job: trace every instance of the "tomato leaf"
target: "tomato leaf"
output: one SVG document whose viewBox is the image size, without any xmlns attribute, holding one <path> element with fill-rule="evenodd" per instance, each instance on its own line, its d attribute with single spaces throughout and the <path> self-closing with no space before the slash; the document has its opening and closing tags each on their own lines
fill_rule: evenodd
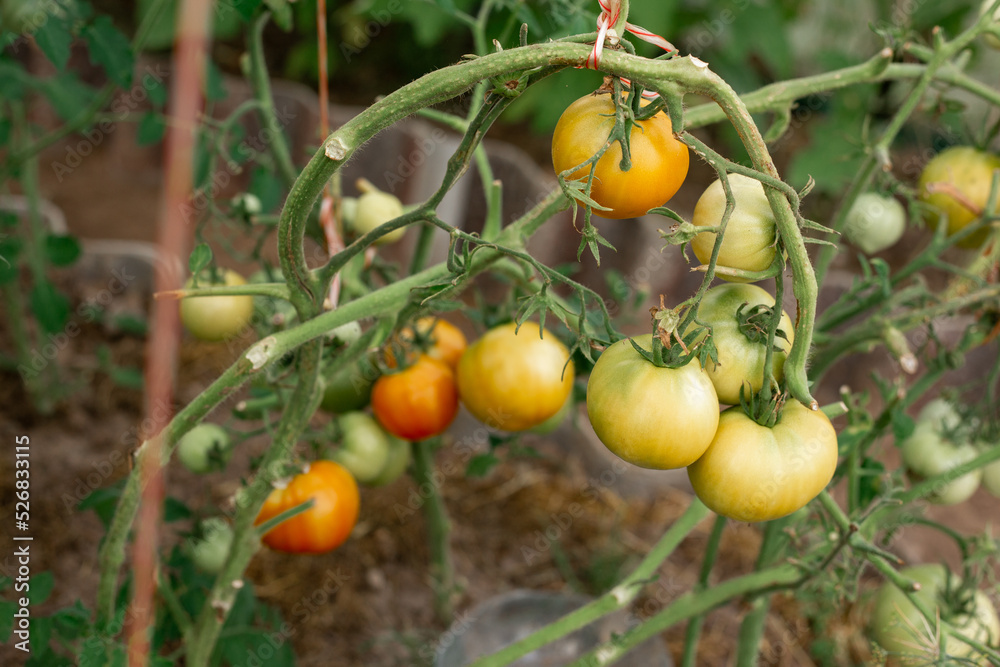
<svg viewBox="0 0 1000 667">
<path fill-rule="evenodd" d="M 36 44 L 57 70 L 64 71 L 70 55 L 73 38 L 71 20 L 59 11 L 49 12 L 44 22 L 33 34 Z"/>
<path fill-rule="evenodd" d="M 66 121 L 72 121 L 80 114 L 81 108 L 90 102 L 95 94 L 94 89 L 86 85 L 73 72 L 64 72 L 55 76 L 40 80 L 35 82 L 36 88 L 44 95 L 60 118 Z M 99 139 L 88 141 L 93 149 L 94 144 L 99 143 Z M 103 138 L 103 134 L 94 131 L 98 137 Z"/>
<path fill-rule="evenodd" d="M 146 146 L 159 143 L 163 138 L 166 129 L 166 125 L 162 117 L 159 113 L 152 111 L 147 111 L 140 119 L 138 124 L 136 141 L 139 146 Z"/>
<path fill-rule="evenodd" d="M 207 243 L 201 243 L 194 248 L 190 256 L 188 265 L 190 273 L 195 277 L 212 261 L 213 255 L 211 248 Z"/>
<path fill-rule="evenodd" d="M 65 326 L 69 316 L 69 301 L 67 297 L 58 291 L 51 282 L 44 280 L 33 287 L 30 296 L 30 303 L 32 311 L 44 333 L 57 333 Z"/>
<path fill-rule="evenodd" d="M 212 60 L 206 60 L 205 85 L 205 93 L 207 101 L 218 101 L 227 98 L 227 93 L 223 81 L 223 77 L 221 72 Z"/>
<path fill-rule="evenodd" d="M 17 602 L 5 600 L 0 600 L 0 641 L 7 643 L 13 629 L 14 615 L 18 608 Z"/>
<path fill-rule="evenodd" d="M 470 477 L 483 477 L 487 474 L 499 463 L 499 459 L 492 453 L 475 455 L 468 463 L 466 471 L 466 475 Z"/>
<path fill-rule="evenodd" d="M 892 419 L 892 430 L 897 443 L 900 443 L 910 437 L 914 431 L 916 422 L 908 415 L 904 413 L 901 409 L 893 410 L 891 417 Z"/>
<path fill-rule="evenodd" d="M 71 235 L 48 235 L 45 239 L 45 251 L 49 262 L 55 266 L 60 267 L 68 266 L 74 263 L 79 257 L 81 253 L 81 247 L 79 241 Z"/>
<path fill-rule="evenodd" d="M 285 32 L 291 31 L 293 24 L 293 15 L 292 10 L 287 0 L 264 0 L 264 3 L 270 8 L 273 13 L 273 19 L 275 24 Z"/>
<path fill-rule="evenodd" d="M 123 89 L 128 88 L 132 79 L 134 60 L 133 53 L 129 41 L 114 25 L 110 16 L 103 15 L 98 17 L 88 26 L 83 30 L 83 36 L 88 46 L 91 62 L 102 67 L 110 80 Z"/>
<path fill-rule="evenodd" d="M 6 284 L 15 281 L 19 273 L 17 259 L 22 246 L 21 240 L 15 237 L 7 238 L 0 234 L 0 285 Z"/>
<path fill-rule="evenodd" d="M 46 571 L 30 577 L 28 596 L 31 605 L 37 605 L 43 603 L 49 598 L 54 586 L 54 577 L 50 571 Z"/>
</svg>

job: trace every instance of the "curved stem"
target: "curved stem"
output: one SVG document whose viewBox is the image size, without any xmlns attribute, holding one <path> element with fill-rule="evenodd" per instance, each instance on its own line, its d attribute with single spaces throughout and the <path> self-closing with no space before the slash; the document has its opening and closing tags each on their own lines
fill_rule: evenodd
<svg viewBox="0 0 1000 667">
<path fill-rule="evenodd" d="M 250 81 L 254 95 L 258 103 L 261 123 L 271 134 L 270 150 L 274 158 L 278 173 L 287 187 L 291 187 L 297 178 L 297 174 L 282 127 L 276 114 L 263 47 L 263 31 L 270 18 L 270 12 L 263 12 L 252 24 L 249 43 L 250 71 Z"/>
<path fill-rule="evenodd" d="M 694 591 L 704 591 L 708 586 L 708 581 L 718 553 L 722 535 L 728 519 L 720 514 L 715 520 L 702 560 L 702 564 L 698 583 Z M 695 667 L 696 663 L 699 639 L 704 620 L 704 615 L 695 615 L 689 622 L 686 630 L 684 650 L 681 662 L 681 667 Z"/>
</svg>

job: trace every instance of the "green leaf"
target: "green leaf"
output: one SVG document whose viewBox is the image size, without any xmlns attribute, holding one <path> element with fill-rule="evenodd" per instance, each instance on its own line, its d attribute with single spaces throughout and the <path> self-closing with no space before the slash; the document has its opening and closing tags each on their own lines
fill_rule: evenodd
<svg viewBox="0 0 1000 667">
<path fill-rule="evenodd" d="M 128 88 L 132 79 L 134 58 L 129 41 L 114 25 L 109 16 L 103 15 L 98 17 L 88 26 L 84 29 L 83 34 L 89 50 L 91 62 L 102 67 L 110 80 L 123 89 Z"/>
<path fill-rule="evenodd" d="M 148 94 L 150 102 L 154 108 L 162 110 L 165 106 L 168 98 L 168 90 L 164 80 L 155 76 L 150 73 L 144 77 L 142 83 Z"/>
<path fill-rule="evenodd" d="M 147 111 L 140 119 L 138 124 L 136 141 L 139 146 L 146 146 L 156 144 L 162 141 L 166 129 L 166 125 L 161 114 L 154 111 Z"/>
<path fill-rule="evenodd" d="M 863 508 L 868 507 L 873 500 L 878 496 L 882 489 L 882 477 L 884 476 L 886 468 L 880 461 L 865 457 L 861 463 L 859 474 L 859 506 Z"/>
<path fill-rule="evenodd" d="M 16 280 L 19 274 L 18 265 L 18 256 L 21 250 L 22 244 L 21 240 L 17 238 L 4 238 L 0 234 L 0 285 L 10 283 Z"/>
<path fill-rule="evenodd" d="M 61 119 L 68 121 L 74 120 L 79 114 L 82 108 L 88 104 L 95 96 L 94 89 L 86 85 L 73 72 L 63 72 L 53 77 L 37 80 L 35 85 L 47 99 Z"/>
<path fill-rule="evenodd" d="M 52 625 L 51 619 L 44 617 L 39 617 L 35 616 L 29 621 L 30 643 L 33 655 L 32 658 L 45 659 L 38 664 L 43 664 L 47 667 L 56 667 L 51 658 L 57 656 L 53 656 L 49 647 L 51 637 Z"/>
<path fill-rule="evenodd" d="M 188 264 L 190 273 L 196 276 L 212 261 L 213 255 L 211 248 L 207 243 L 201 243 L 192 250 Z"/>
<path fill-rule="evenodd" d="M 901 410 L 894 410 L 891 415 L 892 419 L 892 428 L 897 444 L 901 443 L 905 440 L 910 437 L 915 429 L 916 423 L 912 418 Z"/>
<path fill-rule="evenodd" d="M 222 73 L 214 63 L 213 61 L 207 59 L 206 64 L 205 89 L 205 93 L 207 101 L 217 101 L 225 99 L 228 96 L 224 86 Z"/>
<path fill-rule="evenodd" d="M 489 473 L 499 462 L 499 459 L 491 453 L 475 455 L 468 463 L 466 471 L 466 475 L 470 477 L 482 477 Z"/>
<path fill-rule="evenodd" d="M 261 4 L 262 0 L 234 0 L 232 6 L 248 21 L 254 18 L 255 13 L 257 9 Z"/>
<path fill-rule="evenodd" d="M 176 521 L 185 520 L 190 518 L 194 515 L 189 508 L 182 502 L 175 498 L 169 496 L 165 498 L 164 505 L 163 521 L 168 523 Z"/>
<path fill-rule="evenodd" d="M 13 629 L 14 619 L 14 613 L 19 609 L 16 602 L 4 600 L 0 600 L 0 642 L 7 643 Z"/>
<path fill-rule="evenodd" d="M 277 26 L 286 32 L 292 31 L 293 23 L 293 15 L 292 10 L 287 0 L 264 0 L 264 2 L 271 10 L 273 14 L 272 18 Z"/>
<path fill-rule="evenodd" d="M 79 257 L 81 253 L 81 247 L 79 242 L 73 235 L 48 235 L 45 239 L 45 251 L 49 262 L 55 266 L 60 267 L 68 266 L 74 263 Z"/>
<path fill-rule="evenodd" d="M 123 479 L 110 486 L 99 488 L 92 491 L 78 504 L 77 509 L 82 512 L 89 510 L 93 510 L 107 530 L 124 486 L 125 480 Z"/>
<path fill-rule="evenodd" d="M 57 11 L 49 13 L 43 24 L 35 31 L 33 35 L 39 48 L 56 68 L 61 71 L 65 70 L 70 55 L 73 38 L 71 18 Z"/>
<path fill-rule="evenodd" d="M 274 210 L 281 202 L 284 192 L 283 184 L 275 175 L 263 167 L 259 166 L 252 171 L 248 192 L 254 194 L 261 202 L 261 210 L 266 212 Z"/>
<path fill-rule="evenodd" d="M 50 596 L 54 586 L 54 579 L 53 575 L 49 570 L 30 577 L 28 596 L 32 606 L 44 603 Z"/>
<path fill-rule="evenodd" d="M 46 280 L 35 285 L 30 294 L 30 303 L 32 311 L 44 333 L 56 333 L 62 330 L 68 320 L 70 310 L 68 298 L 57 290 L 51 282 Z"/>
<path fill-rule="evenodd" d="M 23 100 L 27 87 L 31 82 L 31 78 L 23 68 L 19 65 L 10 61 L 0 58 L 0 99 L 7 101 Z"/>
<path fill-rule="evenodd" d="M 137 390 L 142 390 L 145 384 L 142 370 L 134 367 L 113 366 L 109 370 L 109 376 L 113 383 L 118 386 L 123 388 Z"/>
</svg>

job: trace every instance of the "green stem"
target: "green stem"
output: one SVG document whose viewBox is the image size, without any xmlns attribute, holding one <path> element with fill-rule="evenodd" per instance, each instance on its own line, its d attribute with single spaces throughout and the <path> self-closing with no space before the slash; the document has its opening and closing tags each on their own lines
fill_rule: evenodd
<svg viewBox="0 0 1000 667">
<path fill-rule="evenodd" d="M 750 610 L 741 624 L 738 638 L 736 667 L 756 667 L 759 652 L 759 648 L 765 627 L 770 605 L 770 595 L 761 595 L 753 600 Z M 783 531 L 788 519 L 784 518 L 767 522 L 756 565 L 757 571 L 761 571 L 775 560 L 776 555 L 781 552 L 787 540 Z"/>
<path fill-rule="evenodd" d="M 272 137 L 269 145 L 279 175 L 289 189 L 298 177 L 283 129 L 279 122 L 275 109 L 263 47 L 263 31 L 270 18 L 270 12 L 263 12 L 252 24 L 249 43 L 250 71 L 250 81 L 254 95 L 259 105 L 259 113 L 262 125 L 269 131 Z"/>
<path fill-rule="evenodd" d="M 431 561 L 430 570 L 434 588 L 435 610 L 440 621 L 447 624 L 452 620 L 453 610 L 453 597 L 456 590 L 450 542 L 451 526 L 440 488 L 434 475 L 433 453 L 434 447 L 432 442 L 411 442 L 414 470 L 414 480 L 421 495 L 425 499 L 424 507 L 428 533 L 428 541 Z"/>
<path fill-rule="evenodd" d="M 226 562 L 218 576 L 191 633 L 187 655 L 187 664 L 193 667 L 204 667 L 208 665 L 219 633 L 228 615 L 240 587 L 234 584 L 242 575 L 252 556 L 261 547 L 254 521 L 273 487 L 274 482 L 286 473 L 286 468 L 299 435 L 318 406 L 320 395 L 316 390 L 322 350 L 322 340 L 314 340 L 302 346 L 298 354 L 297 374 L 298 381 L 277 429 L 274 441 L 265 454 L 255 477 L 238 495 L 237 510 L 235 518 L 233 544 Z"/>
<path fill-rule="evenodd" d="M 723 532 L 728 519 L 720 515 L 715 518 L 702 561 L 699 579 L 694 591 L 703 591 L 708 588 L 709 578 L 717 556 Z M 702 613 L 691 618 L 686 629 L 684 649 L 681 661 L 681 667 L 695 667 L 697 656 L 699 640 L 705 618 Z"/>
<path fill-rule="evenodd" d="M 420 272 L 424 267 L 432 247 L 435 230 L 434 226 L 426 222 L 421 225 L 408 273 L 411 275 Z"/>
<path fill-rule="evenodd" d="M 614 664 L 633 648 L 671 627 L 677 623 L 712 610 L 736 598 L 766 591 L 791 587 L 802 581 L 799 571 L 791 565 L 782 565 L 725 581 L 707 590 L 687 593 L 649 620 L 617 637 L 611 642 L 601 646 L 571 664 L 574 667 L 591 667 Z"/>
<path fill-rule="evenodd" d="M 525 655 L 570 633 L 616 610 L 623 608 L 632 602 L 679 544 L 710 512 L 699 500 L 694 499 L 685 514 L 675 521 L 634 571 L 613 589 L 602 596 L 541 629 L 493 654 L 473 662 L 469 667 L 498 667 L 509 664 Z M 711 595 L 710 590 L 703 595 Z"/>
</svg>

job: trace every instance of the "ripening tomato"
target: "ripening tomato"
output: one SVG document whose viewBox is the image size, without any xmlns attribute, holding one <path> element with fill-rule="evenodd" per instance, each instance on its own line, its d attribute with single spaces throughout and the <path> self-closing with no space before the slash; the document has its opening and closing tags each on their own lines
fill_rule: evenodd
<svg viewBox="0 0 1000 667">
<path fill-rule="evenodd" d="M 819 494 L 831 480 L 836 468 L 838 455 L 837 434 L 826 415 L 820 411 L 812 411 L 797 401 L 791 399 L 784 407 L 779 422 L 771 428 L 757 424 L 737 405 L 722 413 L 715 438 L 702 456 L 688 468 L 688 475 L 696 494 L 706 506 L 721 515 L 741 521 L 752 522 L 767 521 L 788 515 L 803 507 Z"/>
<path fill-rule="evenodd" d="M 728 221 L 716 266 L 754 272 L 764 271 L 769 268 L 776 255 L 777 228 L 771 207 L 760 181 L 740 174 L 730 173 L 728 179 L 735 201 L 735 207 Z M 692 217 L 692 224 L 697 227 L 714 227 L 721 223 L 726 206 L 726 196 L 721 181 L 717 179 L 703 193 L 696 204 Z M 697 234 L 691 241 L 692 249 L 701 264 L 707 264 L 710 260 L 716 237 L 714 231 Z M 717 274 L 720 278 L 733 282 L 749 282 L 743 279 Z"/>
<path fill-rule="evenodd" d="M 569 360 L 569 351 L 556 336 L 535 322 L 525 322 L 518 331 L 514 323 L 503 324 L 493 328 L 469 347 L 461 358 L 458 369 L 458 383 L 462 402 L 475 417 L 488 426 L 505 431 L 521 431 L 539 425 L 557 413 L 564 404 L 572 389 L 575 365 Z"/>
<path fill-rule="evenodd" d="M 192 335 L 202 340 L 214 342 L 221 341 L 239 335 L 250 323 L 254 310 L 253 296 L 248 295 L 219 295 L 215 296 L 187 297 L 181 300 L 180 315 L 182 323 Z M 223 281 L 220 285 L 231 286 L 239 286 L 247 283 L 242 276 L 231 270 L 225 270 L 222 275 Z M 207 281 L 201 280 L 198 287 L 212 286 Z M 189 289 L 192 285 L 193 281 L 189 280 L 186 285 Z"/>
<path fill-rule="evenodd" d="M 762 388 L 766 349 L 767 331 L 751 321 L 741 327 L 737 312 L 744 303 L 744 314 L 756 306 L 774 307 L 774 298 L 759 286 L 744 284 L 725 284 L 708 289 L 698 307 L 697 321 L 712 327 L 712 335 L 718 354 L 718 365 L 708 360 L 706 370 L 714 385 L 721 404 L 737 405 L 740 401 L 740 388 L 747 384 L 745 391 L 747 398 Z M 794 338 L 792 322 L 783 310 L 778 330 L 785 332 L 787 340 L 776 336 L 774 342 L 777 348 L 772 355 L 772 368 L 775 379 L 780 381 L 783 376 L 783 365 Z"/>
<path fill-rule="evenodd" d="M 233 528 L 221 517 L 210 517 L 200 522 L 198 534 L 190 537 L 184 544 L 182 548 L 189 556 L 197 569 L 208 574 L 217 575 L 222 570 L 231 547 L 234 535 Z"/>
<path fill-rule="evenodd" d="M 388 461 L 390 435 L 386 433 L 372 417 L 363 412 L 346 412 L 337 417 L 337 425 L 341 434 L 340 446 L 331 453 L 330 458 L 347 468 L 354 478 L 361 483 L 367 483 L 378 476 Z"/>
<path fill-rule="evenodd" d="M 929 161 L 920 175 L 918 185 L 920 199 L 934 209 L 929 221 L 936 226 L 944 216 L 947 220 L 949 236 L 959 232 L 977 219 L 977 211 L 971 210 L 963 202 L 983 212 L 986 206 L 992 184 L 994 171 L 1000 168 L 1000 157 L 969 146 L 959 146 L 946 149 Z M 976 248 L 982 245 L 988 235 L 988 229 L 982 229 L 958 243 L 959 247 Z M 951 194 L 949 189 L 960 194 L 962 201 Z"/>
<path fill-rule="evenodd" d="M 465 336 L 461 330 L 453 324 L 445 320 L 431 316 L 419 318 L 415 324 L 417 333 L 424 339 L 429 338 L 431 345 L 425 352 L 428 356 L 440 360 L 454 370 L 457 369 L 458 363 L 468 344 Z M 414 328 L 407 326 L 402 329 L 398 337 L 398 342 L 405 348 L 410 347 L 415 339 Z M 391 346 L 386 348 L 385 355 L 387 365 L 394 367 L 395 363 Z"/>
<path fill-rule="evenodd" d="M 359 237 L 404 214 L 404 207 L 398 198 L 391 194 L 381 191 L 365 179 L 360 179 L 357 184 L 362 193 L 352 210 L 342 212 L 351 214 L 344 216 L 346 225 L 355 236 Z M 406 226 L 379 237 L 373 245 L 383 245 L 393 243 L 401 239 L 406 231 Z"/>
<path fill-rule="evenodd" d="M 357 520 L 360 503 L 360 498 L 357 483 L 346 468 L 335 462 L 319 460 L 310 464 L 304 472 L 293 477 L 286 487 L 274 489 L 268 497 L 255 521 L 256 526 L 311 499 L 315 502 L 312 507 L 272 528 L 262 538 L 264 543 L 273 549 L 291 553 L 324 553 L 337 548 L 348 538 Z"/>
<path fill-rule="evenodd" d="M 907 595 L 891 582 L 885 582 L 877 593 L 871 619 L 871 629 L 875 640 L 885 649 L 891 652 L 900 665 L 960 664 L 987 666 L 991 664 L 988 658 L 957 638 L 947 637 L 946 654 L 955 662 L 938 663 L 939 645 L 935 628 L 929 624 Z M 989 597 L 978 589 L 961 609 L 950 603 L 945 594 L 948 590 L 955 591 L 961 584 L 960 577 L 950 573 L 940 564 L 921 564 L 900 570 L 900 574 L 918 583 L 921 588 L 912 595 L 927 607 L 938 612 L 942 620 L 966 636 L 990 646 L 995 646 L 1000 638 L 1000 619 Z"/>
<path fill-rule="evenodd" d="M 995 460 L 982 468 L 982 487 L 993 496 L 1000 498 L 1000 460 Z M 984 443 L 982 446 L 983 450 L 989 447 Z"/>
<path fill-rule="evenodd" d="M 383 375 L 375 382 L 371 397 L 372 410 L 383 427 L 393 435 L 408 441 L 418 441 L 443 433 L 455 418 L 458 408 L 458 394 L 454 373 L 445 363 L 422 354 L 414 364 L 399 372 Z"/>
<path fill-rule="evenodd" d="M 719 408 L 716 392 L 708 375 L 696 359 L 679 368 L 660 368 L 641 356 L 633 347 L 628 338 L 613 344 L 602 353 L 592 371 L 587 386 L 587 410 L 590 421 L 598 437 L 610 451 L 631 464 L 650 469 L 674 469 L 689 465 L 700 457 L 712 441 L 719 422 Z M 651 350 L 652 334 L 632 338 L 644 349 Z"/>
<path fill-rule="evenodd" d="M 326 411 L 337 414 L 359 410 L 363 408 L 369 404 L 373 384 L 380 374 L 377 368 L 366 359 L 362 359 L 343 368 L 325 377 L 325 386 L 321 406 Z"/>
<path fill-rule="evenodd" d="M 611 145 L 597 162 L 590 196 L 595 202 L 611 210 L 594 210 L 595 214 L 606 218 L 621 219 L 644 215 L 650 209 L 662 205 L 674 195 L 683 183 L 689 167 L 689 148 L 675 138 L 669 117 L 662 111 L 647 120 L 641 121 L 631 129 L 630 140 L 631 168 L 627 171 L 621 171 L 622 150 L 618 141 Z M 615 109 L 610 93 L 593 93 L 576 100 L 563 112 L 554 130 L 552 146 L 553 165 L 557 174 L 581 164 L 594 156 L 606 143 L 614 126 Z M 574 172 L 569 178 L 586 181 L 590 172 L 589 165 Z"/>
</svg>

